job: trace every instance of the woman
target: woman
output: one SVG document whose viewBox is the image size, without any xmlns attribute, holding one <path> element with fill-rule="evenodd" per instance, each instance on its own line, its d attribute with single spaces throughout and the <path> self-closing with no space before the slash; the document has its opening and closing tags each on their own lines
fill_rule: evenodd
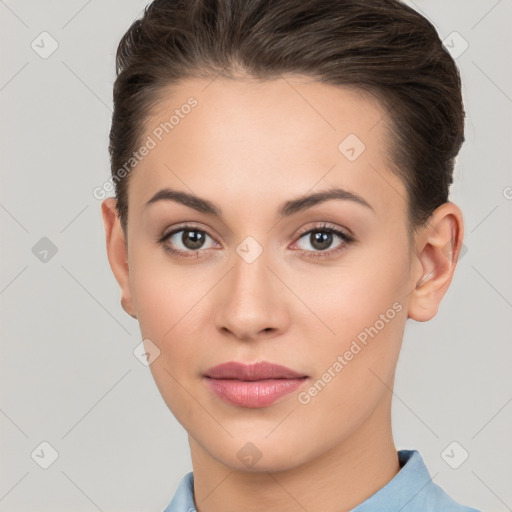
<svg viewBox="0 0 512 512">
<path fill-rule="evenodd" d="M 461 209 L 447 199 L 455 158 L 464 140 L 464 114 L 458 70 L 429 21 L 396 0 L 224 0 L 220 2 L 155 0 L 123 36 L 118 49 L 110 150 L 116 197 L 102 201 L 109 261 L 121 289 L 123 309 L 139 321 L 149 367 L 166 404 L 188 433 L 193 470 L 183 478 L 166 512 L 246 510 L 257 511 L 475 511 L 454 501 L 431 479 L 418 450 L 395 450 L 391 427 L 391 403 L 394 375 L 407 319 L 423 322 L 433 318 L 451 282 L 464 235 Z"/>
</svg>

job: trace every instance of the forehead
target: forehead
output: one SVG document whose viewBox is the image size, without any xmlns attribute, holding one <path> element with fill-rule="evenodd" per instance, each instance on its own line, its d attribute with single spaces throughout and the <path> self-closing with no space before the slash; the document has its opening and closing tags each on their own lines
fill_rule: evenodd
<svg viewBox="0 0 512 512">
<path fill-rule="evenodd" d="M 356 192 L 383 209 L 397 202 L 397 194 L 405 195 L 402 182 L 389 171 L 389 120 L 384 109 L 375 98 L 355 89 L 330 85 L 307 78 L 286 76 L 275 80 L 191 79 L 162 91 L 161 98 L 146 121 L 142 143 L 150 141 L 151 148 L 132 171 L 128 197 L 131 210 L 141 207 L 156 191 L 167 186 L 210 198 L 215 202 L 225 196 L 238 198 L 238 202 L 230 200 L 234 209 L 257 207 L 261 210 L 261 197 L 270 203 L 307 193 L 317 187 L 341 186 Z"/>
</svg>

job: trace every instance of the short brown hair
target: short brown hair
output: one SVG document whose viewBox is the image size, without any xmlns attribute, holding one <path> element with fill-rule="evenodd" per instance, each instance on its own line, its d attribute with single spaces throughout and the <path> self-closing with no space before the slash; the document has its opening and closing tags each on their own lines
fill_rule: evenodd
<svg viewBox="0 0 512 512">
<path fill-rule="evenodd" d="M 134 21 L 119 43 L 116 58 L 116 77 L 113 93 L 114 107 L 109 146 L 112 176 L 128 161 L 140 142 L 147 117 L 164 89 L 187 78 L 223 76 L 236 79 L 236 71 L 242 69 L 249 77 L 272 80 L 286 73 L 306 75 L 328 84 L 353 87 L 376 96 L 390 115 L 392 142 L 389 152 L 394 170 L 404 183 L 407 191 L 409 224 L 412 229 L 426 222 L 436 208 L 447 201 L 453 173 L 454 161 L 464 140 L 464 113 L 459 72 L 454 61 L 443 45 L 433 25 L 416 11 L 397 0 L 154 0 L 145 10 L 142 18 Z M 123 179 L 115 181 L 117 210 L 126 236 L 128 215 L 127 192 L 130 172 Z"/>
</svg>

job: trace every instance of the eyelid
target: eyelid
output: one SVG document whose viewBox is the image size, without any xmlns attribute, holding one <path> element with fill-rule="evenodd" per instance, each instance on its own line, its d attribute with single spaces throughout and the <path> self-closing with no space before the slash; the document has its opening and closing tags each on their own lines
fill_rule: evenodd
<svg viewBox="0 0 512 512">
<path fill-rule="evenodd" d="M 351 230 L 347 228 L 338 227 L 335 225 L 324 221 L 321 225 L 312 225 L 301 228 L 296 235 L 298 238 L 312 231 L 323 229 L 333 229 L 341 232 L 348 238 L 354 239 L 355 237 Z M 215 239 L 209 232 L 209 230 L 197 225 L 192 221 L 190 222 L 185 222 L 174 227 L 168 231 L 165 231 L 163 235 L 156 241 L 160 241 L 177 232 L 187 229 L 196 229 L 207 234 L 210 238 Z"/>
<path fill-rule="evenodd" d="M 297 234 L 295 241 L 291 244 L 294 245 L 302 238 L 306 235 L 313 232 L 330 232 L 342 239 L 343 243 L 337 247 L 323 251 L 312 251 L 300 249 L 296 252 L 303 253 L 308 253 L 309 257 L 315 258 L 322 257 L 326 258 L 342 251 L 348 245 L 356 243 L 356 239 L 350 230 L 346 228 L 342 228 L 330 223 L 324 221 L 320 224 L 312 225 L 301 228 Z M 182 231 L 197 231 L 205 234 L 212 239 L 218 247 L 219 243 L 207 230 L 191 221 L 180 224 L 165 232 L 155 243 L 163 245 L 173 235 Z M 175 254 L 188 256 L 195 255 L 199 258 L 199 253 L 204 253 L 211 248 L 184 251 L 179 249 L 172 249 L 165 247 L 168 252 Z"/>
<path fill-rule="evenodd" d="M 328 222 L 323 222 L 319 225 L 317 224 L 312 226 L 301 228 L 297 234 L 298 239 L 303 236 L 303 235 L 313 231 L 332 230 L 341 232 L 347 239 L 355 239 L 354 234 L 348 229 L 343 227 L 339 227 L 335 225 Z"/>
<path fill-rule="evenodd" d="M 163 235 L 156 241 L 161 241 L 178 232 L 186 230 L 194 230 L 206 233 L 210 238 L 215 239 L 211 234 L 210 236 L 209 230 L 191 221 L 192 222 L 184 222 L 175 226 L 168 230 L 164 231 Z"/>
</svg>

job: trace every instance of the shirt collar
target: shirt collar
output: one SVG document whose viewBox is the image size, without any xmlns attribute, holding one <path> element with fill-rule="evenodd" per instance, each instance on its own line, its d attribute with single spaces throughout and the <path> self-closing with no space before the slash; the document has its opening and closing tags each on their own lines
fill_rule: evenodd
<svg viewBox="0 0 512 512">
<path fill-rule="evenodd" d="M 414 500 L 432 484 L 432 479 L 420 453 L 416 450 L 401 450 L 397 452 L 399 462 L 401 469 L 388 483 L 359 505 L 354 508 L 351 512 L 363 512 L 378 511 L 383 512 L 415 510 L 414 504 Z"/>
</svg>

